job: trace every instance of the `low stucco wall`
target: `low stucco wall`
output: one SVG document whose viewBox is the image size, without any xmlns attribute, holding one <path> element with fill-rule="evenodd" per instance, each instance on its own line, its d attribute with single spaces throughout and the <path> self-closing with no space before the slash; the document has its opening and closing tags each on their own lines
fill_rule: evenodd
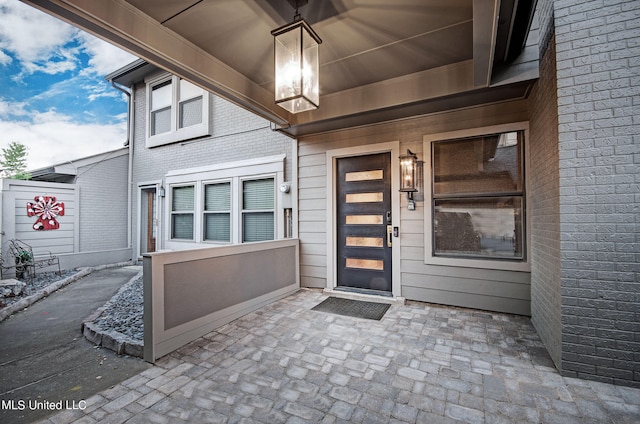
<svg viewBox="0 0 640 424">
<path fill-rule="evenodd" d="M 297 238 L 275 241 L 169 252 L 161 252 L 145 255 L 144 261 L 144 360 L 151 362 L 235 319 L 299 290 L 299 244 Z"/>
</svg>

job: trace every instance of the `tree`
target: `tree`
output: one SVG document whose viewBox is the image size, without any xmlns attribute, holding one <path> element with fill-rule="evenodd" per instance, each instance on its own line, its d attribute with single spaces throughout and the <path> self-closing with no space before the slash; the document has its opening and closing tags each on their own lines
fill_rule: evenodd
<svg viewBox="0 0 640 424">
<path fill-rule="evenodd" d="M 0 162 L 1 171 L 4 178 L 27 180 L 31 178 L 31 175 L 26 170 L 27 147 L 19 142 L 11 142 L 7 148 L 2 148 L 2 158 Z"/>
</svg>

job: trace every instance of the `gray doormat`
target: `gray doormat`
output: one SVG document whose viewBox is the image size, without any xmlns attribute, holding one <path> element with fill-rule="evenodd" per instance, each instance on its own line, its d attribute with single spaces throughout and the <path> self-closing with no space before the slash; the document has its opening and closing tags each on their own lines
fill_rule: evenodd
<svg viewBox="0 0 640 424">
<path fill-rule="evenodd" d="M 359 318 L 375 320 L 380 320 L 384 315 L 391 305 L 387 303 L 379 303 L 355 300 L 333 297 L 329 297 L 319 304 L 312 308 L 312 310 Z"/>
</svg>

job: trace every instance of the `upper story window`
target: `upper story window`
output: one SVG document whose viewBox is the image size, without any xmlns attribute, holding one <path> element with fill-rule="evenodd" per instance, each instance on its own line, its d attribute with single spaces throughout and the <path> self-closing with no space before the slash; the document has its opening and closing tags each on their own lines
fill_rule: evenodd
<svg viewBox="0 0 640 424">
<path fill-rule="evenodd" d="M 426 262 L 433 264 L 519 270 L 526 270 L 526 207 L 524 163 L 524 129 L 475 136 L 436 140 L 425 143 L 425 152 L 431 156 L 429 172 L 424 174 L 427 179 L 425 201 L 430 202 L 430 206 L 425 205 L 425 232 Z"/>
<path fill-rule="evenodd" d="M 152 147 L 179 141 L 210 135 L 209 95 L 206 91 L 183 79 L 173 76 L 166 76 L 147 82 L 148 103 L 148 128 L 147 147 Z"/>
<path fill-rule="evenodd" d="M 150 135 L 153 136 L 171 131 L 171 119 L 172 89 L 171 80 L 167 80 L 152 87 L 151 102 L 151 114 Z"/>
</svg>

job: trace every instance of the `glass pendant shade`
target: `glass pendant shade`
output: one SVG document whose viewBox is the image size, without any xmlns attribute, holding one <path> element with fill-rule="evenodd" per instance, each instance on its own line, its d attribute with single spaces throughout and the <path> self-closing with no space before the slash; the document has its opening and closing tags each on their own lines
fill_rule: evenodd
<svg viewBox="0 0 640 424">
<path fill-rule="evenodd" d="M 318 47 L 322 41 L 309 25 L 303 20 L 299 20 L 272 31 L 274 38 L 275 75 L 275 103 L 292 113 L 296 113 L 319 108 Z"/>
</svg>

